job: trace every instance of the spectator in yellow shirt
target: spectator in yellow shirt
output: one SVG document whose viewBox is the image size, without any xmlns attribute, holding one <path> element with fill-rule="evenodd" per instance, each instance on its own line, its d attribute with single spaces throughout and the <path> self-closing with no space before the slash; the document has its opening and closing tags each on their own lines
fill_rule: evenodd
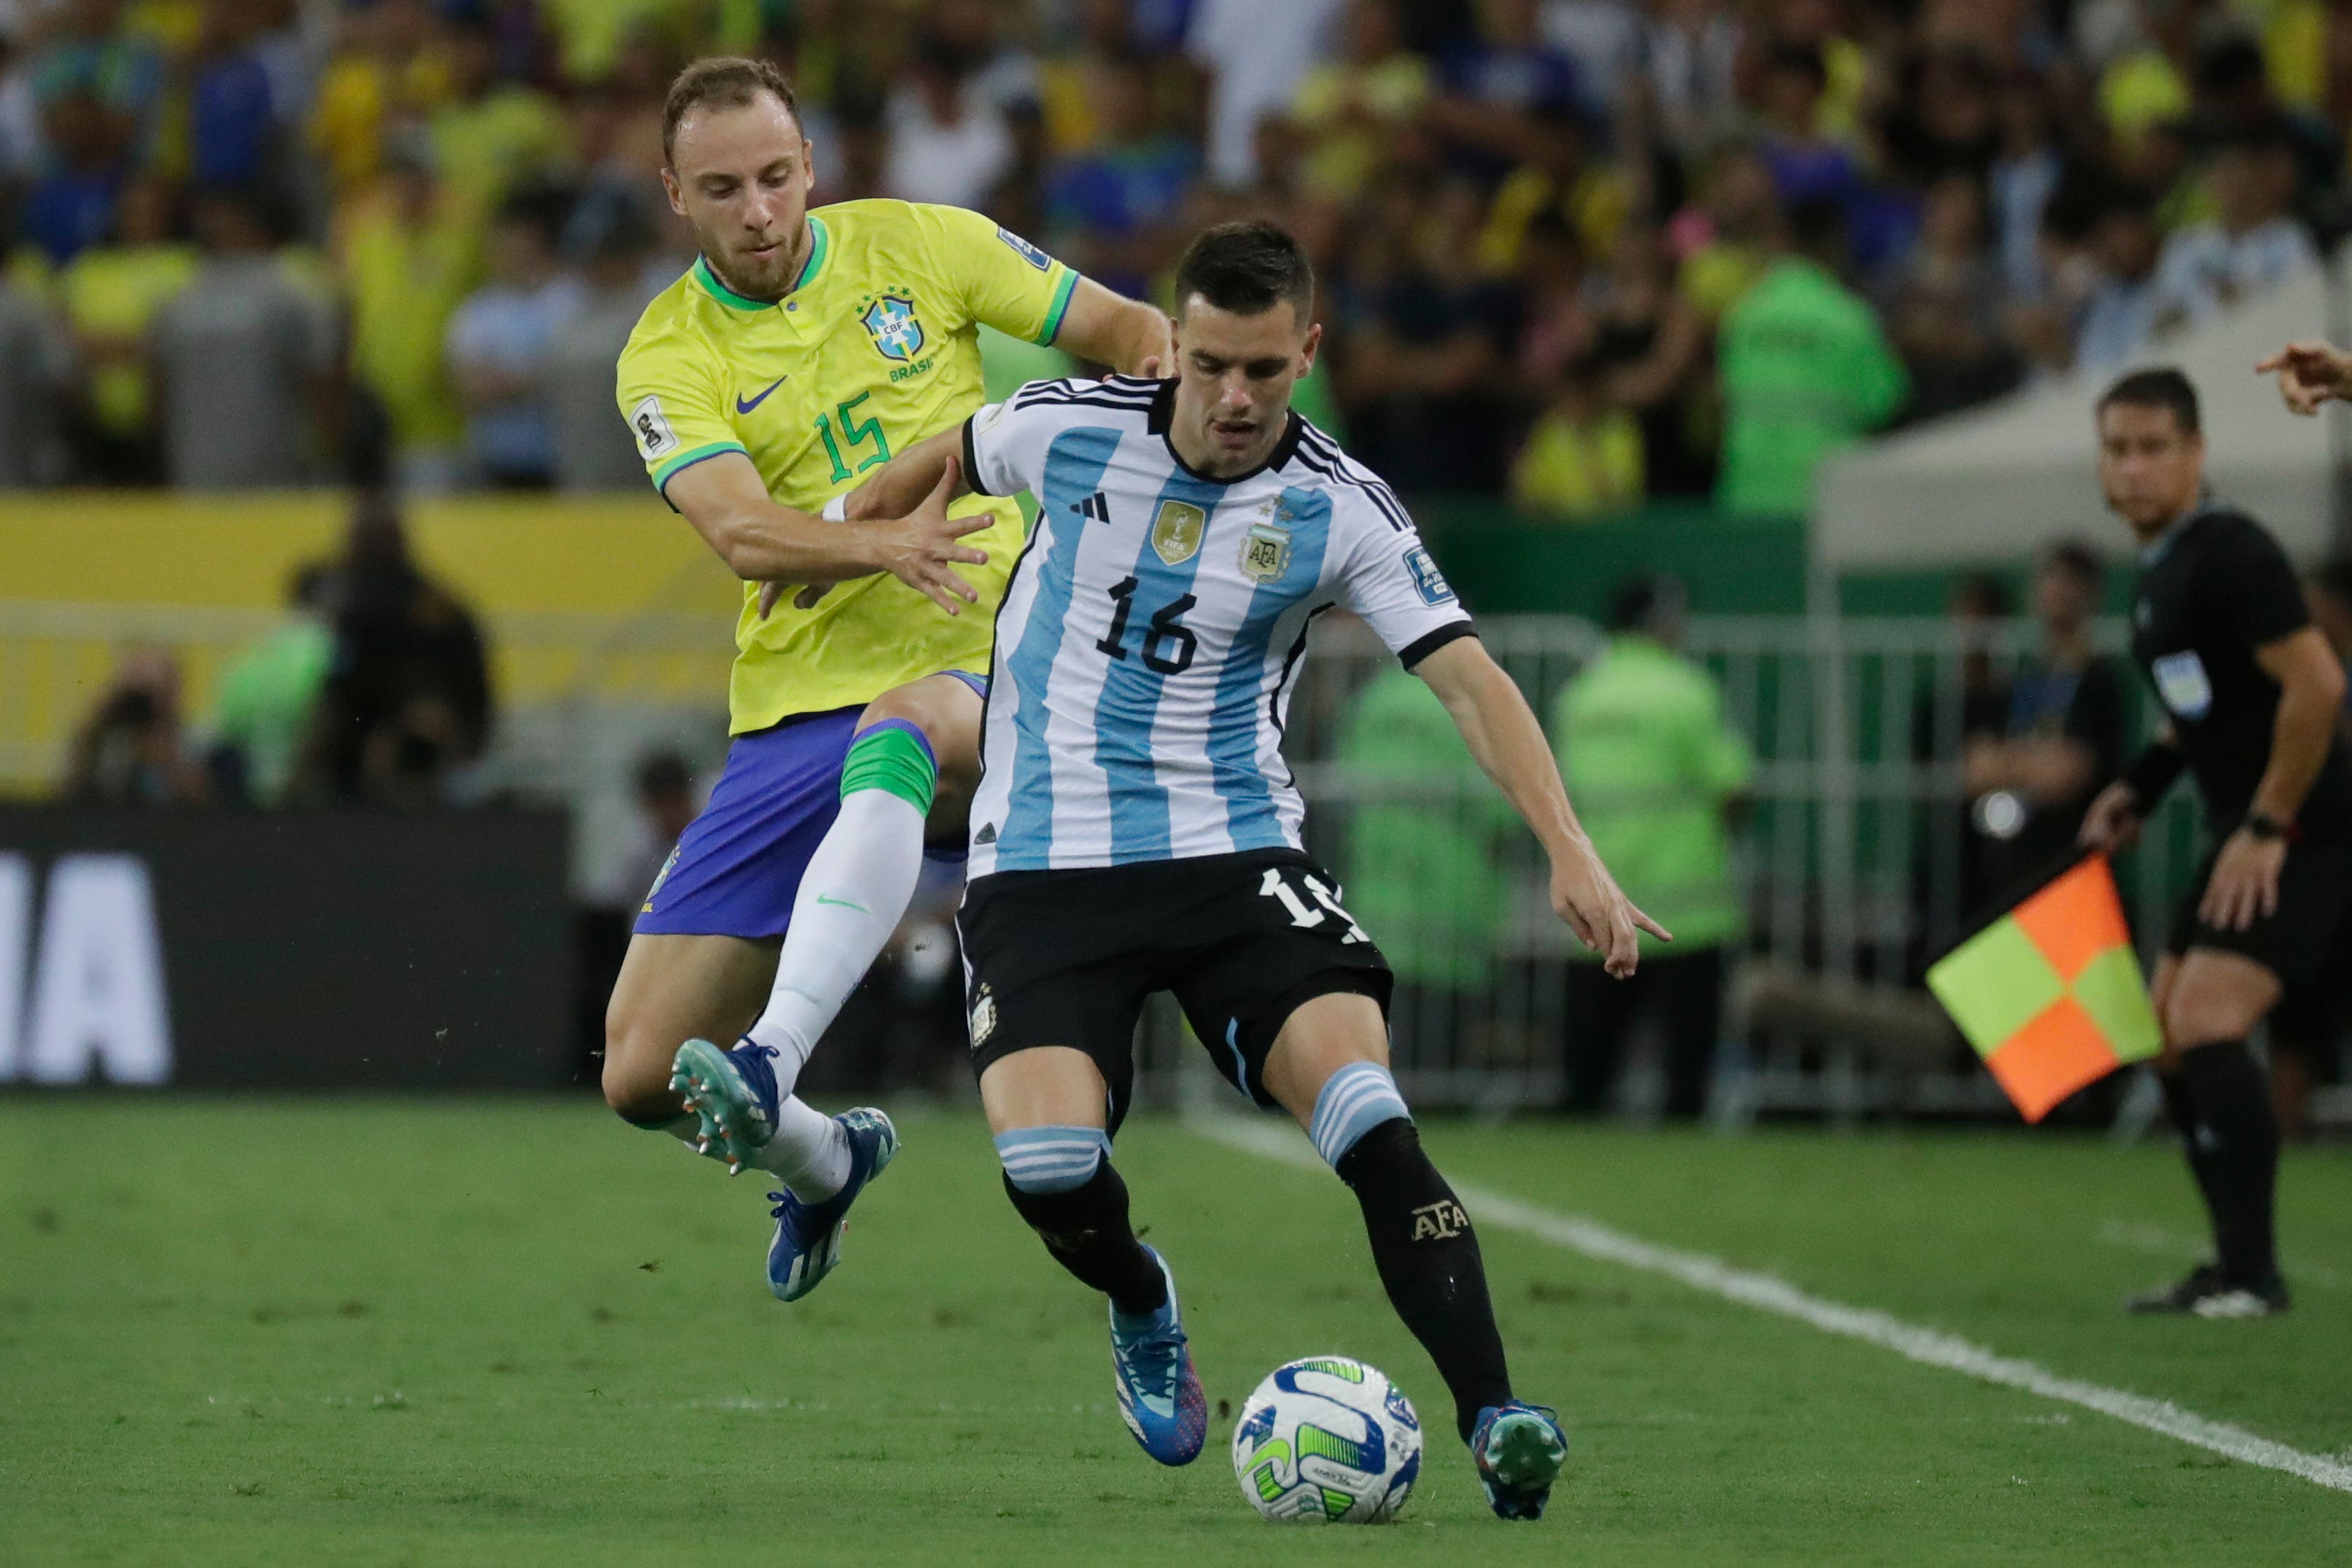
<svg viewBox="0 0 2352 1568">
<path fill-rule="evenodd" d="M 1562 371 L 1551 403 L 1538 418 L 1510 473 L 1511 497 L 1519 508 L 1564 519 L 1583 520 L 1639 506 L 1644 495 L 1644 455 L 1641 426 L 1632 413 L 1603 399 L 1598 365 L 1584 358 Z"/>
<path fill-rule="evenodd" d="M 569 151 L 568 129 L 559 107 L 544 92 L 499 77 L 496 37 L 488 19 L 478 17 L 453 25 L 447 45 L 449 96 L 432 115 L 429 123 L 435 154 L 450 195 L 486 222 L 525 179 L 563 161 Z"/>
<path fill-rule="evenodd" d="M 354 203 L 339 226 L 335 256 L 352 307 L 352 380 L 382 408 L 396 464 L 407 483 L 422 488 L 445 487 L 455 476 L 464 429 L 463 417 L 446 366 L 444 345 L 451 315 L 478 281 L 479 226 L 441 184 L 425 139 L 413 132 L 392 140 L 385 151 L 385 173 L 367 196 Z"/>
<path fill-rule="evenodd" d="M 152 425 L 152 392 L 145 350 L 148 327 L 162 306 L 185 287 L 198 266 L 193 247 L 173 238 L 173 193 L 158 181 L 142 178 L 127 186 L 117 211 L 114 242 L 79 255 L 58 278 L 59 301 L 77 349 L 84 378 L 76 436 L 89 470 L 122 483 L 155 476 L 156 454 Z"/>
<path fill-rule="evenodd" d="M 433 12 L 424 0 L 377 0 L 373 5 L 346 13 L 342 43 L 320 77 L 309 126 L 309 140 L 325 162 L 331 186 L 340 195 L 365 191 L 383 167 L 385 137 L 403 124 L 419 121 L 449 96 L 449 63 Z"/>
<path fill-rule="evenodd" d="M 1309 193 L 1336 200 L 1351 200 L 1363 191 L 1385 158 L 1391 133 L 1417 120 L 1432 91 L 1428 61 L 1406 49 L 1395 0 L 1354 0 L 1345 17 L 1343 57 L 1313 68 L 1299 83 L 1291 117 L 1307 141 L 1302 180 Z"/>
</svg>

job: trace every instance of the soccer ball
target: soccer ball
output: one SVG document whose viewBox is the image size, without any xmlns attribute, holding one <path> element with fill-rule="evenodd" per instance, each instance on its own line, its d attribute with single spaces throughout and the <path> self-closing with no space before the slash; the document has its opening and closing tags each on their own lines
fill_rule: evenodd
<svg viewBox="0 0 2352 1568">
<path fill-rule="evenodd" d="M 1243 1495 L 1268 1521 L 1370 1523 L 1391 1521 L 1401 1511 L 1419 1473 L 1423 1448 L 1420 1423 L 1410 1401 L 1382 1373 L 1359 1361 L 1333 1355 L 1296 1360 L 1275 1370 L 1259 1385 L 1245 1404 L 1233 1437 L 1233 1461 Z"/>
</svg>

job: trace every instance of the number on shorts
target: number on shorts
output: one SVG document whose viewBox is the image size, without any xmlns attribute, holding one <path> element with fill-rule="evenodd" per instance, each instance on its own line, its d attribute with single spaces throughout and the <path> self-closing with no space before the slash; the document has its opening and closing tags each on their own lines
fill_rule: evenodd
<svg viewBox="0 0 2352 1568">
<path fill-rule="evenodd" d="M 1328 915 L 1335 915 L 1347 929 L 1341 938 L 1343 945 L 1368 942 L 1368 936 L 1339 903 L 1335 893 L 1317 876 L 1302 873 L 1301 881 L 1321 908 L 1310 907 L 1306 898 L 1285 879 L 1283 868 L 1270 867 L 1265 871 L 1259 892 L 1260 895 L 1276 899 L 1290 915 L 1293 927 L 1312 928 L 1321 925 Z"/>
</svg>

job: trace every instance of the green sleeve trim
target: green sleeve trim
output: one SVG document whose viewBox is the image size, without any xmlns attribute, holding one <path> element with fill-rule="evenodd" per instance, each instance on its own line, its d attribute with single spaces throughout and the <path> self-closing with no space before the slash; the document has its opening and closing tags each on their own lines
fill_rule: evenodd
<svg viewBox="0 0 2352 1568">
<path fill-rule="evenodd" d="M 937 768 L 929 747 L 906 721 L 886 721 L 859 734 L 848 749 L 842 770 L 840 790 L 844 800 L 856 791 L 878 789 L 912 803 L 919 811 L 928 814 L 936 789 Z"/>
<path fill-rule="evenodd" d="M 1066 267 L 1040 333 L 1031 340 L 1040 346 L 1051 346 L 1057 336 L 1079 276 L 1075 270 Z"/>
<path fill-rule="evenodd" d="M 655 471 L 651 479 L 657 490 L 664 490 L 670 478 L 685 468 L 728 452 L 744 453 L 748 458 L 748 451 L 741 444 L 730 441 L 709 444 L 686 451 L 667 462 Z"/>
</svg>

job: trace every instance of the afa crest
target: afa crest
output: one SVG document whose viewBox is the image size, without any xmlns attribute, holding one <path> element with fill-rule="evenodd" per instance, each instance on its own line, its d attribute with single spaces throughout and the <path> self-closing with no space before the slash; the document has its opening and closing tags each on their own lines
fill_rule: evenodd
<svg viewBox="0 0 2352 1568">
<path fill-rule="evenodd" d="M 1177 500 L 1162 501 L 1153 524 L 1150 539 L 1154 549 L 1165 564 L 1175 567 L 1191 559 L 1200 549 L 1204 536 L 1207 515 L 1201 507 Z"/>
<path fill-rule="evenodd" d="M 923 327 L 916 316 L 914 301 L 905 295 L 887 294 L 871 300 L 859 319 L 883 357 L 895 362 L 910 362 L 921 352 L 927 340 Z"/>
<path fill-rule="evenodd" d="M 1270 523 L 1261 522 L 1251 527 L 1244 538 L 1241 548 L 1240 565 L 1244 574 L 1261 583 L 1271 583 L 1280 579 L 1287 569 L 1291 557 L 1291 530 Z"/>
</svg>

